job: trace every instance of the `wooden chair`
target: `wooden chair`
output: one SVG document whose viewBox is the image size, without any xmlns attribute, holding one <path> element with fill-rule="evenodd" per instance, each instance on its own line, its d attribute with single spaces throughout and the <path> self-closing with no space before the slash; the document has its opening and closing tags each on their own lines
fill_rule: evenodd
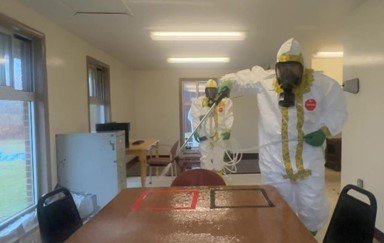
<svg viewBox="0 0 384 243">
<path fill-rule="evenodd" d="M 176 178 L 172 183 L 171 186 L 207 186 L 226 185 L 226 184 L 222 177 L 216 173 L 208 170 L 202 169 L 191 169 L 193 170 L 188 170 L 179 174 Z"/>
<path fill-rule="evenodd" d="M 169 155 L 169 157 L 150 157 L 147 162 L 147 166 L 149 166 L 150 182 L 149 182 L 151 185 L 152 181 L 152 167 L 157 167 L 162 166 L 160 167 L 170 166 L 171 168 L 171 176 L 176 176 L 177 171 L 176 170 L 175 159 L 177 151 L 178 145 L 179 145 L 179 141 L 177 140 L 173 145 L 171 148 Z"/>
</svg>

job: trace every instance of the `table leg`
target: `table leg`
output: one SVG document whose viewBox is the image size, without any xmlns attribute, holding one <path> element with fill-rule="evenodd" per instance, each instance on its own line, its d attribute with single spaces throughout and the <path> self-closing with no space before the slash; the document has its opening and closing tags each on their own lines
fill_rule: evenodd
<svg viewBox="0 0 384 243">
<path fill-rule="evenodd" d="M 147 165 L 147 159 L 146 152 L 141 152 L 139 156 L 140 165 L 141 171 L 140 169 L 141 173 L 141 183 L 142 187 L 145 187 L 146 185 L 146 177 L 147 171 L 146 173 Z"/>
</svg>

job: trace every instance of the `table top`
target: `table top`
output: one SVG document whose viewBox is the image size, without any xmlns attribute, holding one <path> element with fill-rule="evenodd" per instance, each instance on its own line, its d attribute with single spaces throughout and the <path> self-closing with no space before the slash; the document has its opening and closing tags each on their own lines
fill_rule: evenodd
<svg viewBox="0 0 384 243">
<path fill-rule="evenodd" d="M 282 198 L 275 188 L 268 186 L 216 186 L 214 187 L 178 187 L 156 188 L 131 188 L 123 190 L 92 219 L 70 237 L 69 242 L 202 242 L 317 242 Z"/>
<path fill-rule="evenodd" d="M 149 150 L 152 146 L 156 145 L 159 141 L 158 139 L 139 139 L 144 141 L 143 142 L 143 143 L 137 145 L 133 145 L 131 142 L 129 148 L 126 149 L 126 152 L 129 153 L 139 151 Z M 135 139 L 133 142 L 136 141 Z"/>
</svg>

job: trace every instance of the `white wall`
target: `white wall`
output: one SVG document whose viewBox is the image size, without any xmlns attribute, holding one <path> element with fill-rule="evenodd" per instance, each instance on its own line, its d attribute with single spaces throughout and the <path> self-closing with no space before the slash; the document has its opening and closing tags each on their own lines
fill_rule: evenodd
<svg viewBox="0 0 384 243">
<path fill-rule="evenodd" d="M 55 143 L 55 134 L 73 132 L 88 132 L 88 111 L 86 65 L 86 56 L 88 55 L 105 63 L 110 66 L 112 120 L 119 121 L 130 121 L 134 120 L 133 106 L 133 94 L 131 72 L 126 65 L 104 52 L 94 47 L 89 43 L 81 39 L 32 10 L 13 0 L 0 0 L 0 12 L 19 21 L 20 22 L 45 34 L 46 40 L 46 48 L 48 91 L 51 156 L 52 183 L 54 186 L 57 181 Z"/>
<path fill-rule="evenodd" d="M 376 221 L 376 226 L 380 231 L 384 232 L 384 183 L 383 176 L 384 166 L 383 145 L 384 131 L 383 127 L 384 115 L 384 33 L 383 29 L 384 17 L 384 1 L 380 0 L 369 0 L 356 11 L 347 21 L 347 34 L 345 39 L 344 52 L 344 78 L 347 79 L 358 77 L 360 80 L 360 91 L 357 95 L 347 94 L 347 98 L 349 111 L 349 117 L 343 133 L 342 170 L 342 187 L 346 184 L 356 184 L 357 177 L 364 179 L 364 187 L 375 195 L 378 203 L 378 213 Z"/>
<path fill-rule="evenodd" d="M 233 72 L 233 70 L 192 69 L 191 70 L 163 71 L 134 71 L 135 79 L 134 87 L 135 93 L 135 132 L 139 138 L 159 138 L 162 144 L 171 145 L 174 141 L 180 137 L 179 110 L 179 104 L 180 100 L 179 93 L 180 78 L 201 78 L 220 77 L 227 73 Z M 232 136 L 238 140 L 243 147 L 252 147 L 258 144 L 257 139 L 258 135 L 257 128 L 257 110 L 256 97 L 242 97 L 233 99 L 235 119 L 232 134 Z M 169 148 L 164 147 L 160 153 L 169 152 Z"/>
<path fill-rule="evenodd" d="M 315 70 L 316 71 L 322 71 L 325 75 L 329 76 L 339 82 L 339 84 L 342 84 L 343 80 L 343 59 L 342 57 L 334 58 L 325 58 L 313 57 L 312 60 L 311 64 L 311 68 Z"/>
</svg>

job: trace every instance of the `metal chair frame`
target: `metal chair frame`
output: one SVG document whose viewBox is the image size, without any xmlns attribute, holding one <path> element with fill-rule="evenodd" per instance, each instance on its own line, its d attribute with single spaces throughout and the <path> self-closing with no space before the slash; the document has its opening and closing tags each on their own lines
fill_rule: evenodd
<svg viewBox="0 0 384 243">
<path fill-rule="evenodd" d="M 170 166 L 171 170 L 171 176 L 173 177 L 177 175 L 176 163 L 175 158 L 176 160 L 176 155 L 179 143 L 178 139 L 172 146 L 170 151 L 169 154 L 169 158 L 155 157 L 153 157 L 151 153 L 150 157 L 147 162 L 147 166 L 149 167 L 149 171 L 150 179 L 149 183 L 152 184 L 152 167 L 157 166 L 155 167 L 163 166 L 161 167 L 167 166 Z M 167 170 L 161 174 L 165 174 L 168 170 L 167 167 L 164 169 Z"/>
</svg>

